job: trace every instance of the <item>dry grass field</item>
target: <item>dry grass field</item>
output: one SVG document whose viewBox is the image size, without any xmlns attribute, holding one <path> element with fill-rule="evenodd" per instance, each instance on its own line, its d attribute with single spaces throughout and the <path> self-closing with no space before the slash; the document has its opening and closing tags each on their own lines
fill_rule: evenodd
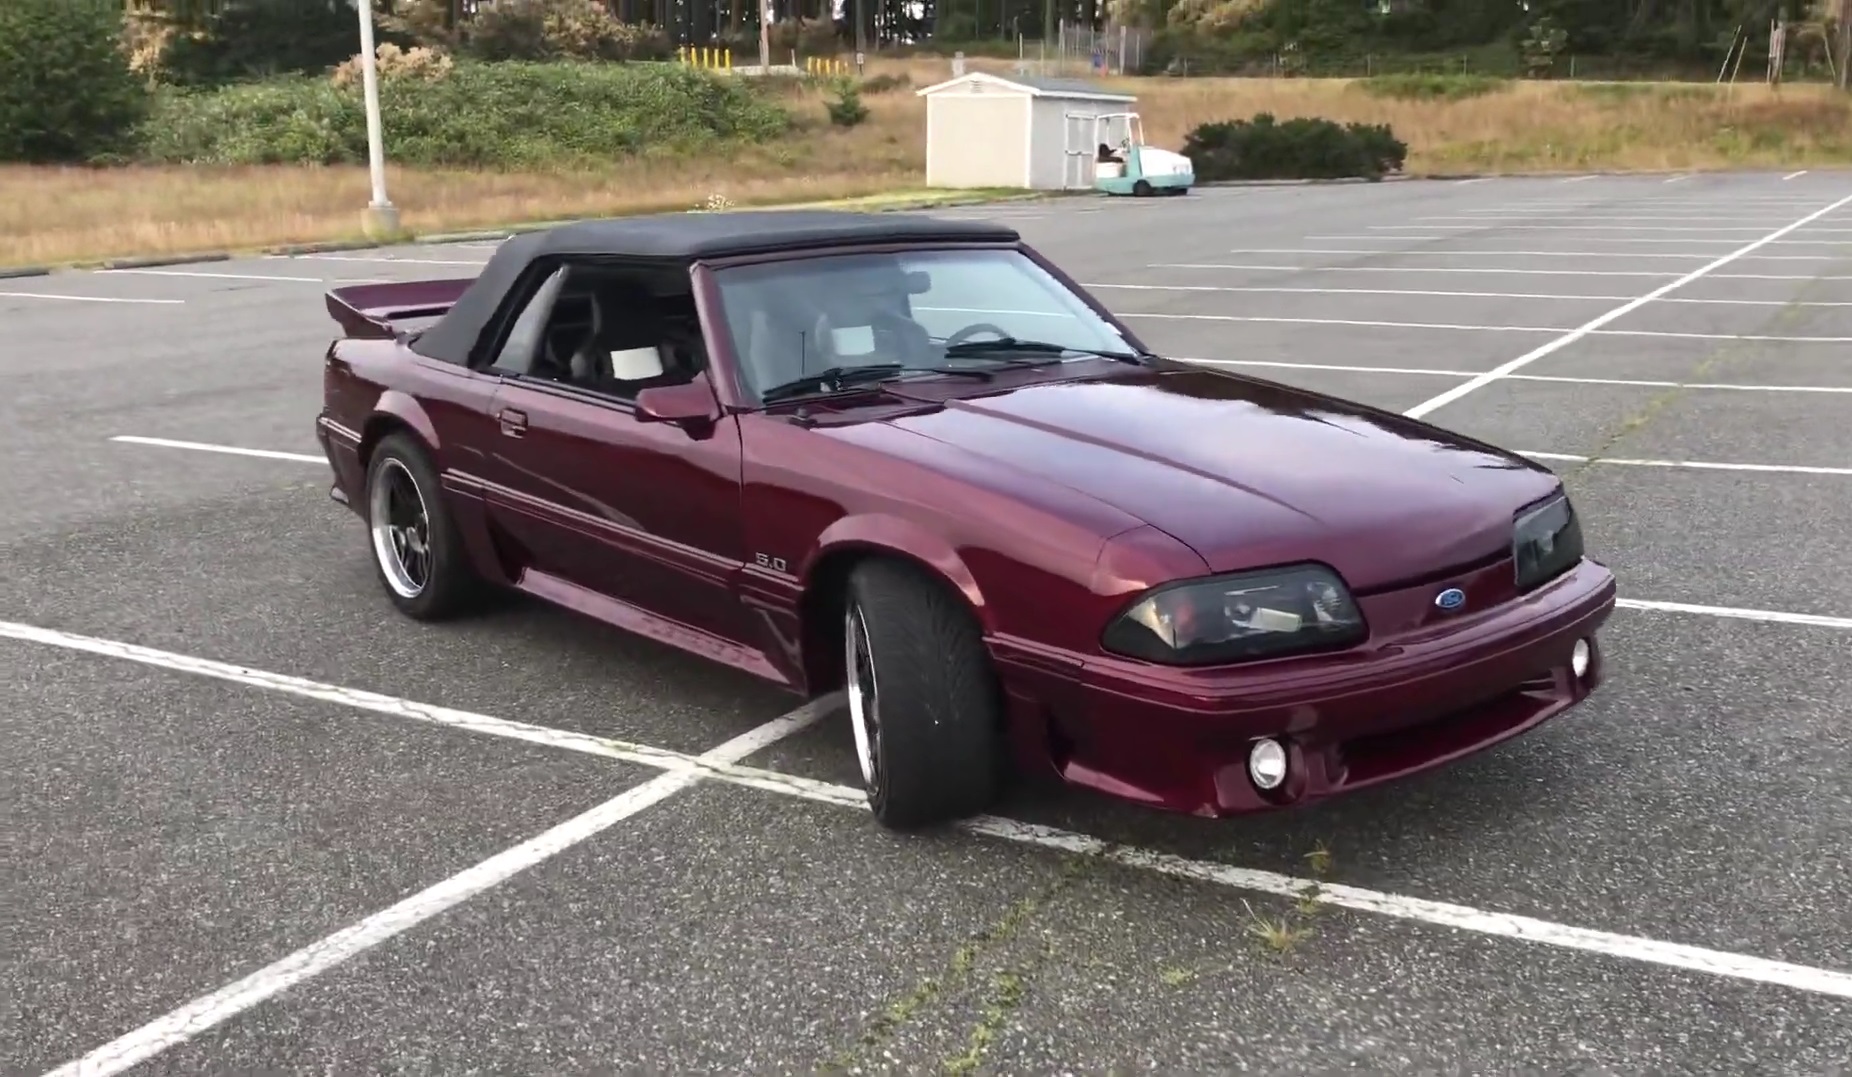
<svg viewBox="0 0 1852 1077">
<path fill-rule="evenodd" d="M 1351 80 L 1143 78 L 1105 81 L 1136 93 L 1150 139 L 1176 148 L 1196 123 L 1268 113 L 1388 124 L 1409 147 L 1408 172 L 1633 169 L 1712 169 L 1745 166 L 1814 166 L 1852 161 L 1852 100 L 1825 87 L 1685 84 L 1516 83 L 1475 96 L 1387 97 Z M 725 159 L 648 158 L 615 162 L 609 170 L 541 173 L 390 171 L 389 192 L 409 230 L 422 233 L 569 217 L 694 208 L 716 193 L 738 205 L 820 200 L 920 187 L 923 180 L 924 103 L 912 91 L 950 75 L 943 60 L 881 60 L 867 74 L 906 79 L 902 85 L 864 96 L 870 117 L 853 129 L 830 126 L 819 89 L 794 90 L 789 104 L 807 126 L 786 142 Z M 355 235 L 369 190 L 364 169 L 278 167 L 216 170 L 193 168 L 48 169 L 0 167 L 0 266 L 338 239 Z M 973 68 L 1008 69 L 1004 61 L 976 60 Z"/>
</svg>

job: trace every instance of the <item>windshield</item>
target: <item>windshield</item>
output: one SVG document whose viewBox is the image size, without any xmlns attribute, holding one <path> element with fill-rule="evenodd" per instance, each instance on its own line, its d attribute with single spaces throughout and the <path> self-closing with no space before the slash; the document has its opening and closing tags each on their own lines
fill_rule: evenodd
<svg viewBox="0 0 1852 1077">
<path fill-rule="evenodd" d="M 765 263 L 719 270 L 715 275 L 728 329 L 746 381 L 755 396 L 829 371 L 889 365 L 895 378 L 935 369 L 979 370 L 1030 361 L 1051 362 L 1106 354 L 1131 360 L 1137 351 L 1082 300 L 1022 253 L 1012 250 L 986 249 L 855 254 Z"/>
</svg>

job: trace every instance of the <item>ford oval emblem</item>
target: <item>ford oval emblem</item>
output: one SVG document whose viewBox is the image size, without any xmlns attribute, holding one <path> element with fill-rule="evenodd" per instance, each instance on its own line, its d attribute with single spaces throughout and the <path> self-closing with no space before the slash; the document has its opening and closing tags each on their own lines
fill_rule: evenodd
<svg viewBox="0 0 1852 1077">
<path fill-rule="evenodd" d="M 1449 588 L 1439 592 L 1434 601 L 1436 606 L 1445 611 L 1453 611 L 1462 607 L 1466 601 L 1466 596 L 1463 590 L 1456 588 Z"/>
</svg>

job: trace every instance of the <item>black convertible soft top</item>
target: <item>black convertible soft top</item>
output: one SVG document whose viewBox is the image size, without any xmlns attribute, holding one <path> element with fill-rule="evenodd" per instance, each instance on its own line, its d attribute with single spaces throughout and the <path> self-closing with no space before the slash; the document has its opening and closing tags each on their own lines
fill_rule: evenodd
<svg viewBox="0 0 1852 1077">
<path fill-rule="evenodd" d="M 841 245 L 889 243 L 1017 242 L 1021 237 L 1013 228 L 982 221 L 956 221 L 911 214 L 813 210 L 771 210 L 709 213 L 679 213 L 582 221 L 513 237 L 501 244 L 474 280 L 443 317 L 410 344 L 417 353 L 442 361 L 463 364 L 506 295 L 535 259 L 559 256 L 598 256 L 686 263 L 709 258 Z"/>
</svg>

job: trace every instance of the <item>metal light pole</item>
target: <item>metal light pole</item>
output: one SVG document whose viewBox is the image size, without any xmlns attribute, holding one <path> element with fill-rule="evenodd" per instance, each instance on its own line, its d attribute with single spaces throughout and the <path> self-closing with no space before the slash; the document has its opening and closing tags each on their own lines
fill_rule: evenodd
<svg viewBox="0 0 1852 1077">
<path fill-rule="evenodd" d="M 386 195 L 385 166 L 372 7 L 372 0 L 357 0 L 365 109 L 372 198 L 363 216 L 363 230 L 371 239 L 399 233 L 399 214 Z"/>
</svg>

